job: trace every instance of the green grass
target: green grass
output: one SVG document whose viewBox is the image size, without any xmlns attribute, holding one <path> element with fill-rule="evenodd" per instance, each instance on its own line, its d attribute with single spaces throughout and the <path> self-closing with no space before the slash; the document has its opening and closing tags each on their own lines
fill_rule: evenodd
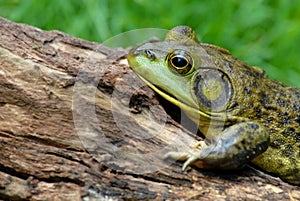
<svg viewBox="0 0 300 201">
<path fill-rule="evenodd" d="M 36 0 L 0 0 L 0 15 L 11 20 L 28 24 L 47 30 L 56 29 L 87 40 L 101 42 L 113 36 L 129 30 L 141 28 L 158 28 L 169 29 L 177 25 L 189 25 L 195 29 L 201 41 L 219 45 L 229 50 L 237 57 L 252 65 L 259 66 L 265 69 L 270 77 L 284 82 L 291 85 L 300 87 L 300 5 L 298 0 L 255 0 L 249 1 L 229 0 L 225 1 L 221 0 L 179 0 L 175 1 L 163 0 L 155 2 L 147 0 Z"/>
</svg>

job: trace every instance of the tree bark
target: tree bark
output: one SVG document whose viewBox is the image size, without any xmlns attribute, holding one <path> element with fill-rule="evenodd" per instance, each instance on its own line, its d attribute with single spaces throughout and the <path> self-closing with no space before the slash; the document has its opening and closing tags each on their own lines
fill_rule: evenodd
<svg viewBox="0 0 300 201">
<path fill-rule="evenodd" d="M 191 145 L 195 138 L 195 126 L 186 119 L 179 109 L 163 100 L 138 79 L 127 64 L 126 55 L 128 51 L 120 48 L 111 49 L 101 44 L 86 41 L 72 37 L 58 31 L 44 31 L 27 25 L 14 23 L 0 17 L 0 199 L 5 200 L 151 200 L 300 200 L 300 188 L 286 183 L 261 171 L 249 166 L 237 171 L 206 171 L 188 167 L 186 172 L 181 171 L 182 163 L 163 160 L 161 156 L 169 150 L 185 148 L 185 145 Z"/>
</svg>

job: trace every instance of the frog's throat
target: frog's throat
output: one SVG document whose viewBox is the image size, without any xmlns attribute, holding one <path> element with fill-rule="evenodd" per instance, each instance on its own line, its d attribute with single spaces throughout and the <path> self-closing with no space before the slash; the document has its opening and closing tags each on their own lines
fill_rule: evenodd
<svg viewBox="0 0 300 201">
<path fill-rule="evenodd" d="M 196 116 L 204 118 L 208 120 L 215 119 L 213 120 L 225 122 L 223 121 L 227 118 L 223 115 L 218 113 L 205 113 L 197 108 L 193 107 L 182 102 L 178 100 L 161 90 L 146 79 L 139 75 L 138 75 L 142 81 L 143 81 L 156 92 L 161 96 L 170 102 L 174 104 L 185 111 L 188 111 L 189 114 L 194 114 L 191 116 Z"/>
</svg>

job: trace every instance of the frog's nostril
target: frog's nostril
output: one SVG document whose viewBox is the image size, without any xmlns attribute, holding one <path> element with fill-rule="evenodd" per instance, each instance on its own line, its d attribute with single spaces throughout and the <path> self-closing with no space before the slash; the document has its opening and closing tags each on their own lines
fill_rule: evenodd
<svg viewBox="0 0 300 201">
<path fill-rule="evenodd" d="M 129 53 L 132 55 L 137 55 L 141 54 L 141 51 L 137 49 L 131 49 Z"/>
<path fill-rule="evenodd" d="M 147 50 L 144 50 L 145 55 L 151 60 L 154 60 L 156 58 L 154 53 L 150 50 L 146 49 Z"/>
</svg>

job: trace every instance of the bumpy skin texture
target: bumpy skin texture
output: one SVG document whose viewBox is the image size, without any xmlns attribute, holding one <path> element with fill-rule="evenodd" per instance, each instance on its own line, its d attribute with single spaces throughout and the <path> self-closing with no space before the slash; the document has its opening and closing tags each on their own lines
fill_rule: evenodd
<svg viewBox="0 0 300 201">
<path fill-rule="evenodd" d="M 199 125 L 199 129 L 211 143 L 196 152 L 191 150 L 187 152 L 169 152 L 167 157 L 185 161 L 184 168 L 189 165 L 193 165 L 203 168 L 232 169 L 241 167 L 250 161 L 268 172 L 272 173 L 293 184 L 300 185 L 300 90 L 295 88 L 286 86 L 276 81 L 268 79 L 264 71 L 259 68 L 250 66 L 234 57 L 225 49 L 209 44 L 199 43 L 196 35 L 190 27 L 180 26 L 174 28 L 168 32 L 165 41 L 161 42 L 145 43 L 132 50 L 128 56 L 128 61 L 135 72 L 153 89 L 163 97 L 184 110 L 191 119 Z"/>
</svg>

